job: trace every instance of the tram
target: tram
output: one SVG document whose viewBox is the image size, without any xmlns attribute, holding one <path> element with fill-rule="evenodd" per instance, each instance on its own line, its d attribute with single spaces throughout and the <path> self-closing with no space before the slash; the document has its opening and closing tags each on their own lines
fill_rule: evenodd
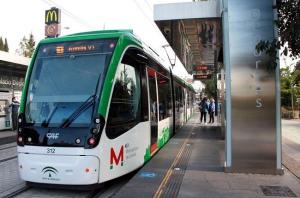
<svg viewBox="0 0 300 198">
<path fill-rule="evenodd" d="M 153 50 L 145 45 L 135 36 L 131 30 L 107 30 L 79 33 L 61 37 L 42 40 L 38 45 L 27 72 L 21 102 L 18 123 L 17 147 L 19 172 L 22 179 L 29 182 L 47 184 L 76 185 L 90 185 L 102 183 L 124 175 L 140 167 L 152 157 L 189 118 L 193 112 L 194 91 L 191 86 L 172 74 L 171 70 L 165 68 Z"/>
</svg>

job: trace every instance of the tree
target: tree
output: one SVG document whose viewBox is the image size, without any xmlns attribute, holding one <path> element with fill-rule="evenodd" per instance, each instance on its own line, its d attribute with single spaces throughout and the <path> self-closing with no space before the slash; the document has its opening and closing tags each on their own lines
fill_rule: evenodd
<svg viewBox="0 0 300 198">
<path fill-rule="evenodd" d="M 4 46 L 3 47 L 3 51 L 8 52 L 9 50 L 7 39 L 5 38 Z"/>
<path fill-rule="evenodd" d="M 291 68 L 288 67 L 280 69 L 281 79 L 280 83 L 281 85 L 281 105 L 286 107 L 290 107 L 291 105 L 291 80 L 290 69 Z"/>
<path fill-rule="evenodd" d="M 215 75 L 213 75 L 211 79 L 205 81 L 205 93 L 209 98 L 213 97 L 214 99 L 216 96 L 216 89 L 217 79 Z"/>
<path fill-rule="evenodd" d="M 2 37 L 0 37 L 0 51 L 4 51 L 8 52 L 9 50 L 7 39 L 5 37 L 4 43 Z"/>
<path fill-rule="evenodd" d="M 30 32 L 28 40 L 25 36 L 24 36 L 22 40 L 20 41 L 19 45 L 19 49 L 16 50 L 16 52 L 20 55 L 22 55 L 26 57 L 30 57 L 31 58 L 35 49 L 35 42 L 34 37 L 32 33 L 31 34 Z"/>
<path fill-rule="evenodd" d="M 277 26 L 278 30 L 279 38 L 278 40 L 274 39 L 273 41 L 261 41 L 257 44 L 256 48 L 258 52 L 265 52 L 272 57 L 275 63 L 277 53 L 277 49 L 283 48 L 283 55 L 287 56 L 290 51 L 290 57 L 295 58 L 300 58 L 300 0 L 277 0 L 277 6 L 276 6 L 278 14 L 278 20 L 275 21 L 275 25 Z"/>
<path fill-rule="evenodd" d="M 281 100 L 282 106 L 289 107 L 291 107 L 292 105 L 292 100 L 293 102 L 293 106 L 296 106 L 295 105 L 296 99 L 300 97 L 300 66 L 299 68 L 300 62 L 299 62 L 297 63 L 298 67 L 295 67 L 293 71 L 291 71 L 290 67 L 286 67 L 281 69 Z M 298 104 L 298 108 L 299 106 L 300 104 Z"/>
<path fill-rule="evenodd" d="M 2 52 L 4 48 L 4 44 L 2 38 L 2 37 L 0 37 L 0 49 Z"/>
</svg>

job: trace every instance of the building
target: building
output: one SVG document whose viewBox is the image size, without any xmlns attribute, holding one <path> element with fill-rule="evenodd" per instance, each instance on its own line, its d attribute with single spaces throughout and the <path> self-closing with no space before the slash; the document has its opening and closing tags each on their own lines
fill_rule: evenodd
<svg viewBox="0 0 300 198">
<path fill-rule="evenodd" d="M 26 71 L 28 66 L 30 62 L 30 58 L 19 56 L 8 52 L 0 51 L 0 130 L 9 129 L 12 127 L 11 114 L 9 106 L 11 102 L 13 95 L 19 101 L 20 101 L 25 78 Z"/>
</svg>

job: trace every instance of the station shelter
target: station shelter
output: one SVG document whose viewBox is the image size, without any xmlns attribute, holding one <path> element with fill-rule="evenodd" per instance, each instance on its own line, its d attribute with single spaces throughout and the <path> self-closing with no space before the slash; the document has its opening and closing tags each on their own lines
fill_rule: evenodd
<svg viewBox="0 0 300 198">
<path fill-rule="evenodd" d="M 277 32 L 274 26 L 274 21 L 277 17 L 276 0 L 198 0 L 200 1 L 178 3 L 158 4 L 154 6 L 154 21 L 189 73 L 193 75 L 193 79 L 204 82 L 209 79 L 216 78 L 221 82 L 215 97 L 224 109 L 222 116 L 222 127 L 224 128 L 225 146 L 224 172 L 260 173 L 267 174 L 282 174 L 281 137 L 280 94 L 279 71 L 279 63 L 274 67 L 274 61 L 267 54 L 256 52 L 256 46 L 260 40 L 271 41 L 277 38 Z"/>
<path fill-rule="evenodd" d="M 13 97 L 15 97 L 17 101 L 20 101 L 26 73 L 27 68 L 30 62 L 30 58 L 23 57 L 18 55 L 2 51 L 0 51 L 0 130 L 12 129 L 11 109 L 9 106 L 11 103 Z"/>
</svg>

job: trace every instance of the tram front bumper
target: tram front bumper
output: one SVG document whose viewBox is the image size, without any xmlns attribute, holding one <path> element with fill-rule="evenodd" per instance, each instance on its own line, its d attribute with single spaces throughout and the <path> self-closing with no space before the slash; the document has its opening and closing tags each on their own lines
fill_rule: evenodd
<svg viewBox="0 0 300 198">
<path fill-rule="evenodd" d="M 94 156 L 75 156 L 53 155 L 32 154 L 18 153 L 18 159 L 19 171 L 21 179 L 31 182 L 40 183 L 51 184 L 74 185 L 87 185 L 94 184 L 98 183 L 99 177 L 99 159 Z"/>
</svg>

